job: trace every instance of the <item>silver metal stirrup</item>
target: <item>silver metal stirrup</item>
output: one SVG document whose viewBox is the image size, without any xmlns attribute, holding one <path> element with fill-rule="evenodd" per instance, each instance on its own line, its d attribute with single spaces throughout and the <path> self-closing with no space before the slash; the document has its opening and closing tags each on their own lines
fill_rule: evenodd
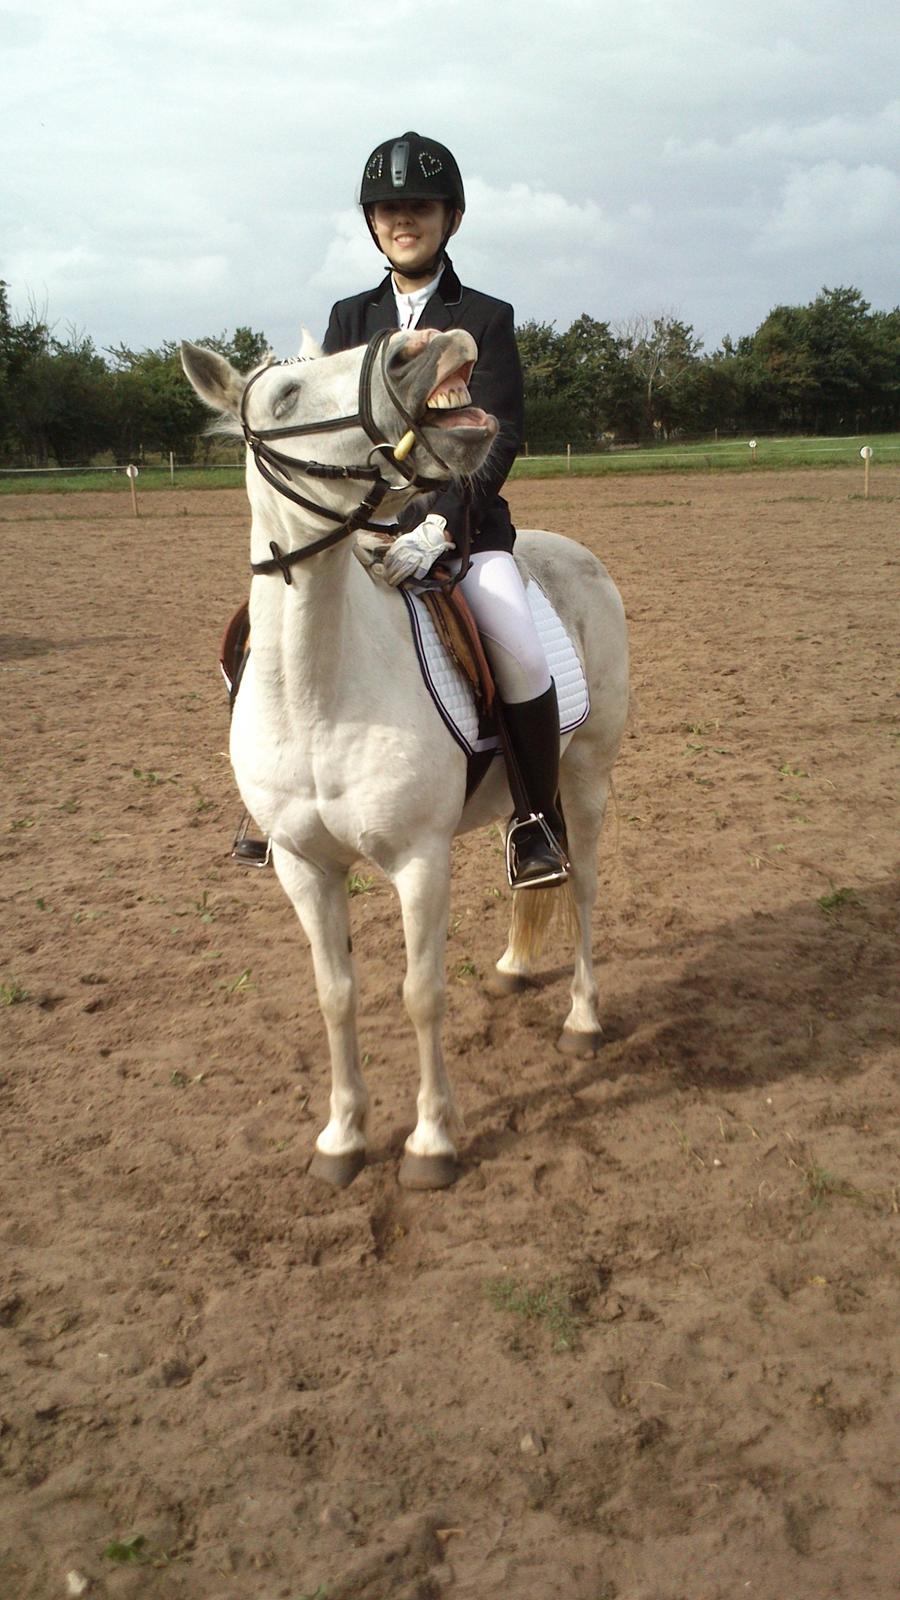
<svg viewBox="0 0 900 1600">
<path fill-rule="evenodd" d="M 271 839 L 267 837 L 265 841 L 249 837 L 250 818 L 249 813 L 245 812 L 232 844 L 230 859 L 240 865 L 261 868 L 268 866 L 271 855 Z"/>
<path fill-rule="evenodd" d="M 522 820 L 514 820 L 508 825 L 506 837 L 506 868 L 509 888 L 538 888 L 565 882 L 570 874 L 571 866 L 565 851 L 548 824 L 543 813 L 534 813 Z M 516 855 L 515 846 L 517 835 L 536 829 L 540 832 L 553 853 L 558 857 L 559 865 L 540 876 L 529 878 L 526 883 L 517 884 L 515 880 Z"/>
</svg>

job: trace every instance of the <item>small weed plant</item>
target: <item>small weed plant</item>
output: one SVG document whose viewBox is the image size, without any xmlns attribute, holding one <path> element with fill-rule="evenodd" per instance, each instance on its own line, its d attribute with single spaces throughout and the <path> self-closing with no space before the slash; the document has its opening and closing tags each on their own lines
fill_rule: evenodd
<svg viewBox="0 0 900 1600">
<path fill-rule="evenodd" d="M 111 1541 L 103 1551 L 104 1558 L 114 1563 L 122 1565 L 129 1564 L 144 1564 L 150 1559 L 146 1547 L 147 1542 L 144 1535 L 134 1535 L 128 1539 Z"/>
<path fill-rule="evenodd" d="M 221 984 L 220 988 L 224 989 L 226 996 L 237 995 L 244 995 L 254 987 L 251 981 L 251 969 L 245 969 L 231 982 Z"/>
<path fill-rule="evenodd" d="M 208 891 L 204 890 L 200 898 L 192 903 L 192 908 L 204 924 L 212 924 L 216 919 L 216 914 L 209 902 L 208 895 Z"/>
<path fill-rule="evenodd" d="M 837 888 L 832 884 L 830 892 L 820 897 L 817 902 L 821 909 L 826 915 L 830 915 L 844 907 L 845 905 L 858 903 L 858 897 L 852 888 L 845 886 Z"/>
<path fill-rule="evenodd" d="M 157 771 L 150 769 L 142 769 L 135 766 L 132 770 L 132 776 L 148 787 L 158 786 L 170 782 L 174 782 L 174 779 L 162 777 Z"/>
<path fill-rule="evenodd" d="M 514 1315 L 526 1322 L 544 1324 L 551 1336 L 554 1351 L 561 1353 L 574 1350 L 578 1342 L 578 1323 L 574 1312 L 570 1295 L 559 1279 L 552 1278 L 535 1287 L 530 1287 L 513 1277 L 488 1280 L 485 1286 L 486 1297 L 494 1308 Z"/>
<path fill-rule="evenodd" d="M 813 1158 L 802 1171 L 802 1176 L 809 1199 L 809 1210 L 819 1210 L 828 1198 L 843 1198 L 859 1202 L 863 1200 L 862 1192 L 851 1183 L 826 1170 Z"/>
<path fill-rule="evenodd" d="M 375 881 L 374 877 L 364 875 L 353 870 L 348 876 L 347 883 L 347 895 L 352 898 L 372 892 L 375 888 Z"/>
<path fill-rule="evenodd" d="M 10 1006 L 23 1002 L 28 999 L 28 992 L 18 980 L 13 978 L 0 984 L 0 1004 Z"/>
</svg>

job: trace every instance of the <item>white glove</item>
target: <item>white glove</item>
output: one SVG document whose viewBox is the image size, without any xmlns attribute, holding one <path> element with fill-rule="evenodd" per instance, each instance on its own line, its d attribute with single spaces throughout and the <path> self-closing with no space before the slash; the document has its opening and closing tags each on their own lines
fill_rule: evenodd
<svg viewBox="0 0 900 1600">
<path fill-rule="evenodd" d="M 383 578 L 390 586 L 397 586 L 409 579 L 424 579 L 436 562 L 453 548 L 452 542 L 447 535 L 445 517 L 430 513 L 418 527 L 396 537 L 383 557 Z"/>
</svg>

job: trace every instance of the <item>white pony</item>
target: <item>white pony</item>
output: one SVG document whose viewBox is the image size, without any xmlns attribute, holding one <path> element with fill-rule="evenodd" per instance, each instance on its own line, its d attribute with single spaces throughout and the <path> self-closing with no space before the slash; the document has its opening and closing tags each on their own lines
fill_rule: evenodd
<svg viewBox="0 0 900 1600">
<path fill-rule="evenodd" d="M 470 407 L 465 386 L 478 352 L 467 332 L 419 330 L 377 335 L 370 346 L 325 358 L 306 336 L 301 359 L 261 367 L 248 379 L 215 353 L 186 343 L 181 349 L 185 371 L 196 392 L 248 439 L 247 486 L 252 512 L 250 613 L 252 649 L 234 709 L 230 753 L 243 804 L 271 838 L 274 867 L 311 943 L 319 1002 L 328 1032 L 332 1070 L 330 1117 L 317 1139 L 311 1171 L 337 1187 L 349 1183 L 365 1162 L 368 1095 L 360 1069 L 346 874 L 360 856 L 378 867 L 398 890 L 408 959 L 402 994 L 419 1043 L 418 1121 L 406 1142 L 399 1180 L 411 1188 L 444 1187 L 458 1175 L 455 1139 L 461 1129 L 441 1050 L 452 837 L 512 813 L 511 796 L 500 759 L 466 804 L 466 759 L 435 710 L 415 658 L 406 608 L 400 594 L 373 579 L 354 555 L 354 530 L 373 515 L 393 518 L 423 486 L 478 473 L 497 431 L 496 420 Z M 590 691 L 590 715 L 565 744 L 559 784 L 573 874 L 563 893 L 573 894 L 578 928 L 570 1005 L 559 1043 L 567 1054 L 594 1055 L 601 1039 L 590 940 L 598 836 L 629 702 L 627 637 L 621 598 L 602 564 L 586 549 L 551 532 L 520 532 L 515 552 L 540 582 L 576 644 Z M 508 947 L 497 964 L 495 982 L 508 992 L 525 986 L 536 950 L 535 924 L 559 890 L 530 889 L 516 893 Z"/>
</svg>

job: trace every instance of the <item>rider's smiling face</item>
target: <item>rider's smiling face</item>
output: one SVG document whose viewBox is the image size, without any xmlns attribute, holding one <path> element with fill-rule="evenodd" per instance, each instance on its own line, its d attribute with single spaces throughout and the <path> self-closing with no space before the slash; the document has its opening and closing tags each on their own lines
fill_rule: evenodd
<svg viewBox="0 0 900 1600">
<path fill-rule="evenodd" d="M 423 199 L 380 201 L 372 206 L 370 216 L 379 245 L 393 265 L 402 273 L 404 268 L 415 270 L 423 267 L 435 257 L 441 246 L 447 222 L 447 207 L 444 201 Z M 455 233 L 461 219 L 461 214 L 457 212 L 451 232 Z"/>
</svg>

